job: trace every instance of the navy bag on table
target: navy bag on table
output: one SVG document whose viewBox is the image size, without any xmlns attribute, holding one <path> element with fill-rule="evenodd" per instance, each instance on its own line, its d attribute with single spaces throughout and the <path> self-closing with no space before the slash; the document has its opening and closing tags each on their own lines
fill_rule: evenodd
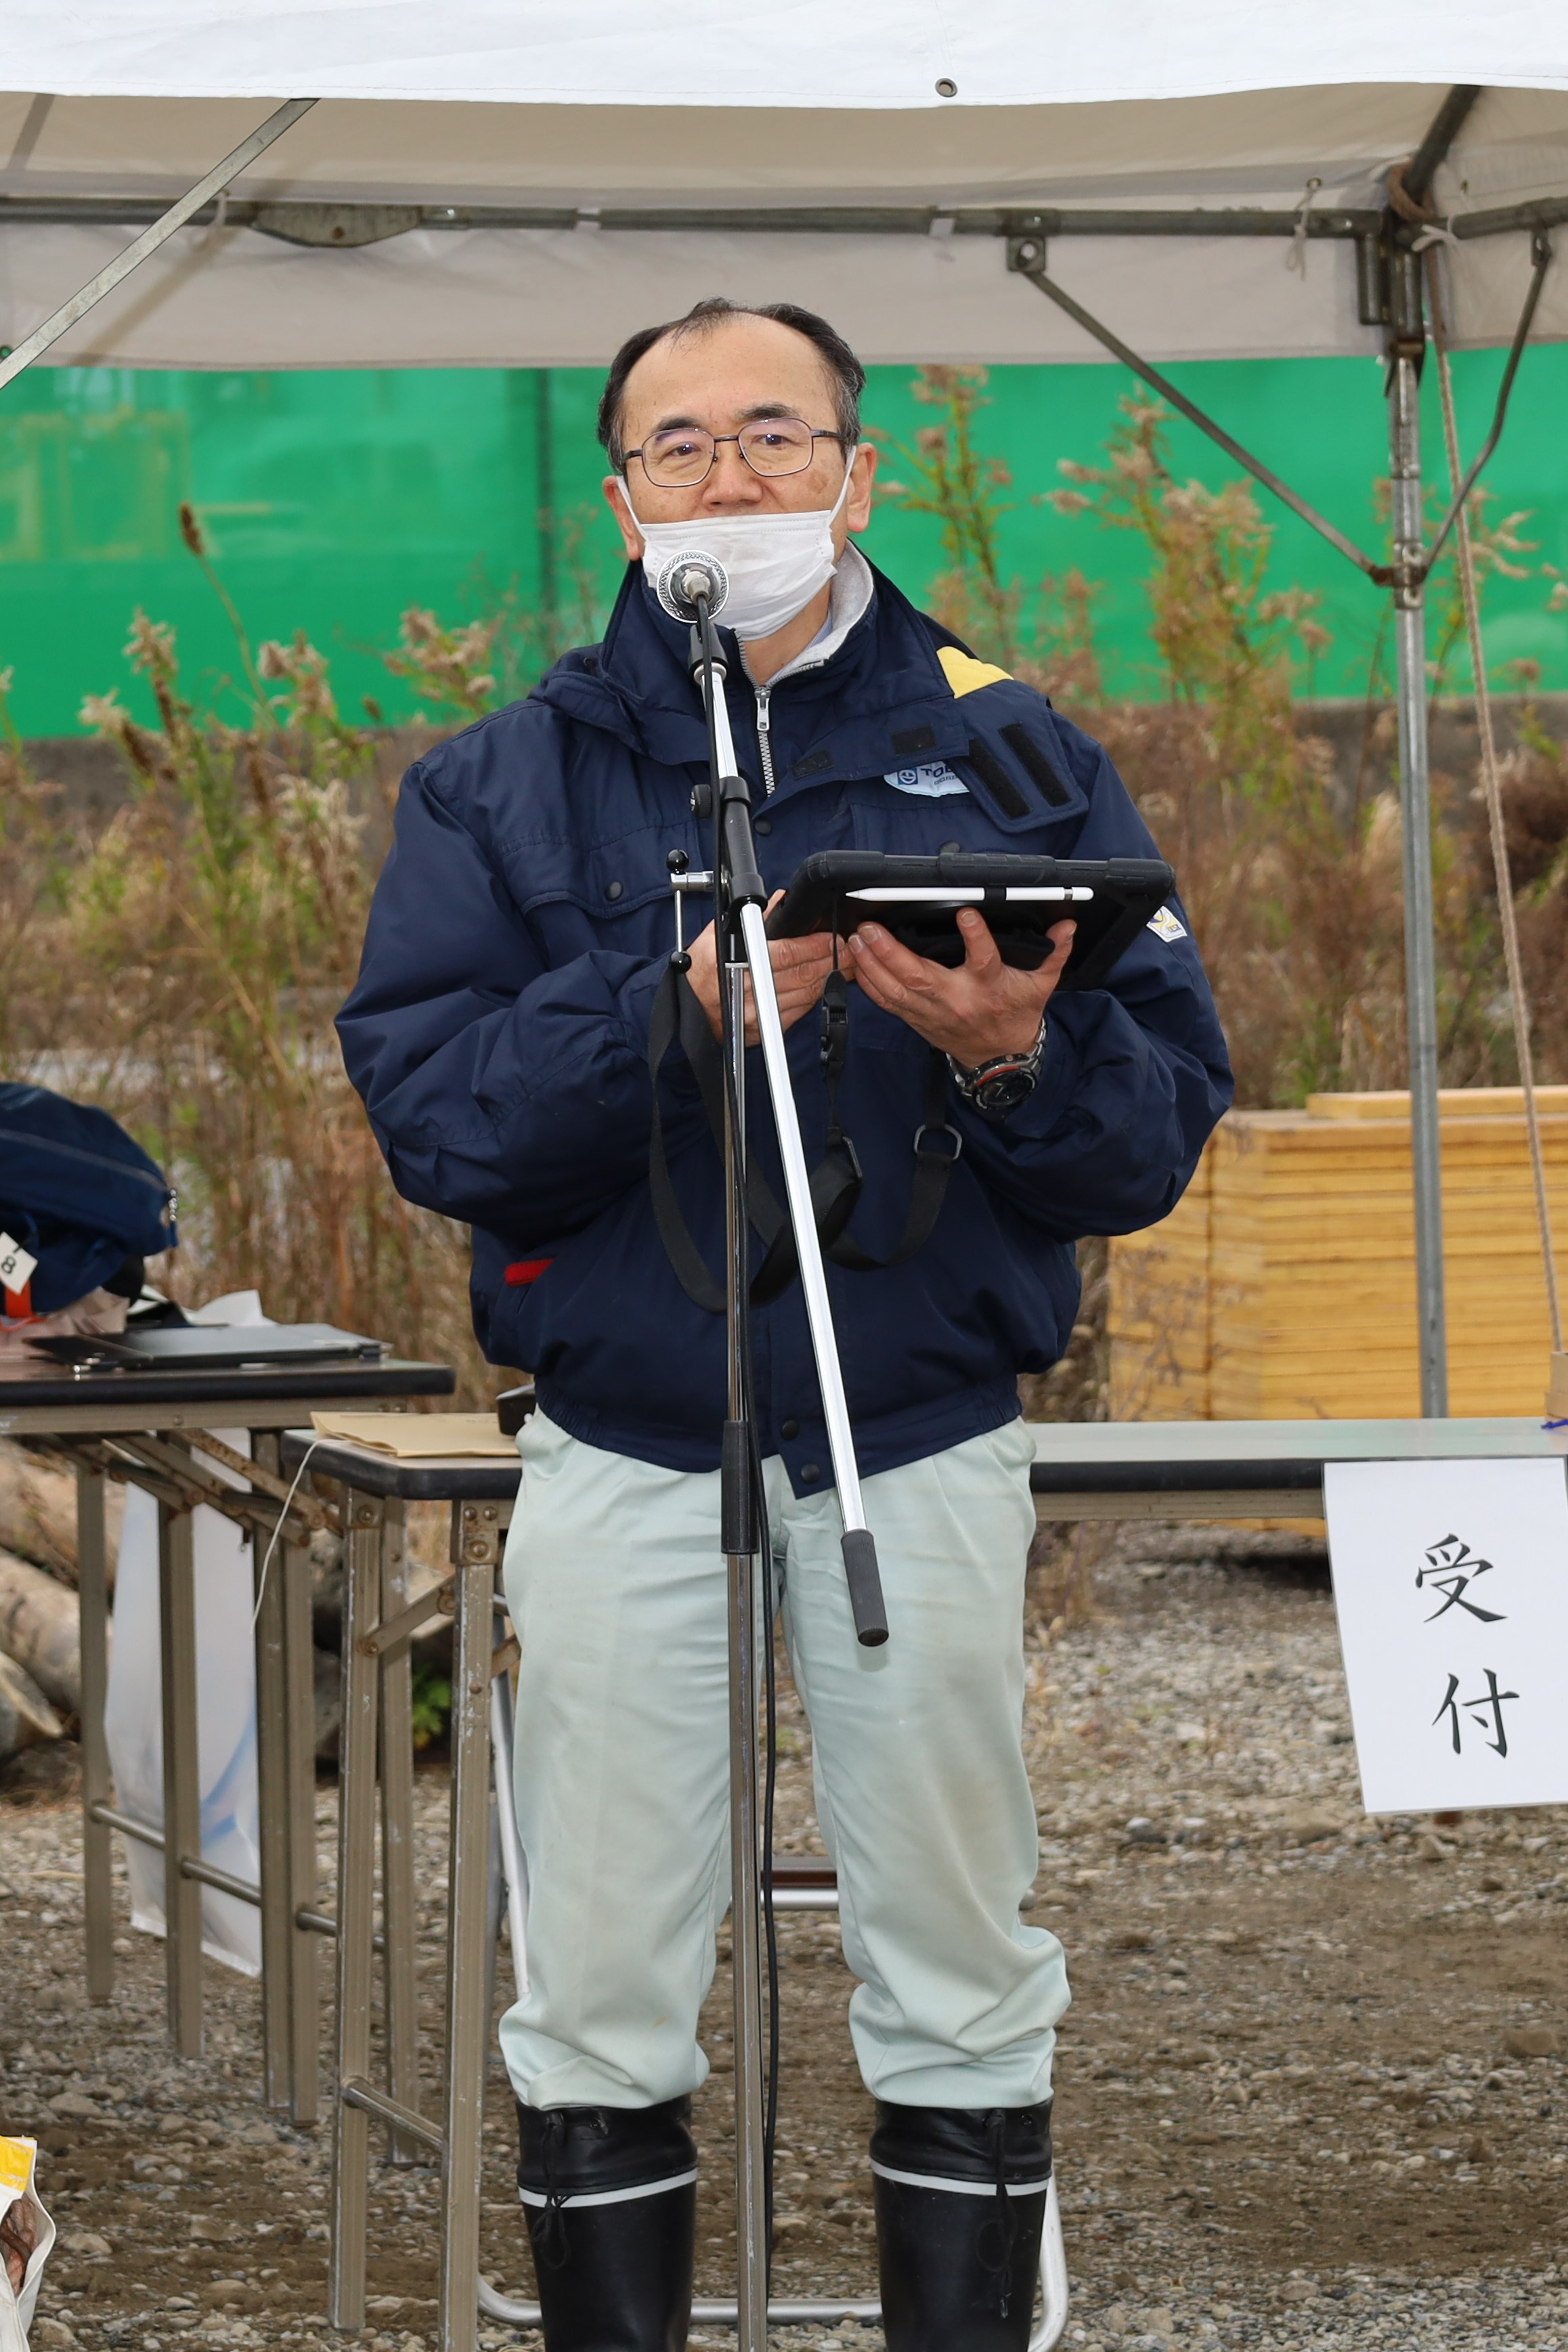
<svg viewBox="0 0 1568 2352">
<path fill-rule="evenodd" d="M 39 1087 L 0 1081 L 0 1233 L 37 1262 L 26 1285 L 6 1292 L 1 1304 L 9 1316 L 53 1314 L 101 1287 L 133 1300 L 142 1289 L 142 1261 L 175 1245 L 174 1195 L 163 1171 L 110 1115 Z"/>
</svg>

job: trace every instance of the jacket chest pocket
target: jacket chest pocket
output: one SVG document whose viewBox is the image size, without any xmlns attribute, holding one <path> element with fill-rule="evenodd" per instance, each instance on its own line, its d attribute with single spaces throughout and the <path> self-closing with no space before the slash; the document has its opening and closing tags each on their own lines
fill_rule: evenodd
<svg viewBox="0 0 1568 2352">
<path fill-rule="evenodd" d="M 637 957 L 668 950 L 675 942 L 668 855 L 682 849 L 694 867 L 697 827 L 694 822 L 660 824 L 589 843 L 557 840 L 516 844 L 508 854 L 505 877 L 521 914 L 552 965 L 596 946 Z M 707 897 L 693 892 L 688 901 L 687 935 L 703 928 L 710 918 Z"/>
</svg>

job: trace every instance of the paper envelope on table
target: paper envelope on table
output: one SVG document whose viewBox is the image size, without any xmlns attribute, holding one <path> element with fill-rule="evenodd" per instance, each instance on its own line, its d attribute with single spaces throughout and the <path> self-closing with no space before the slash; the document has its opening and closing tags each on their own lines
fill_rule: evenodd
<svg viewBox="0 0 1568 2352">
<path fill-rule="evenodd" d="M 313 1412 L 310 1419 L 317 1437 L 354 1444 L 398 1460 L 474 1458 L 517 1461 L 516 1442 L 499 1430 L 493 1413 L 451 1413 L 409 1414 Z"/>
</svg>

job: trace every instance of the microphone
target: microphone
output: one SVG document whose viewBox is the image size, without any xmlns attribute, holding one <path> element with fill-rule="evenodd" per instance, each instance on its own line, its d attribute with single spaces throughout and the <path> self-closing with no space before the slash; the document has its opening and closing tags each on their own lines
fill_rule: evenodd
<svg viewBox="0 0 1568 2352">
<path fill-rule="evenodd" d="M 728 598 L 730 584 L 728 572 L 717 558 L 700 550 L 690 550 L 676 555 L 661 567 L 656 583 L 656 593 L 662 607 L 673 617 L 689 624 L 697 620 L 700 604 L 705 604 L 710 617 L 717 617 Z"/>
</svg>

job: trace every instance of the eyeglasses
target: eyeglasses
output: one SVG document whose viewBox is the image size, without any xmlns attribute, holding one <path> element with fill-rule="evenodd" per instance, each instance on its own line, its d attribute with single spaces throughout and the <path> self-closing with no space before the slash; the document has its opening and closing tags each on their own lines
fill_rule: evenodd
<svg viewBox="0 0 1568 2352">
<path fill-rule="evenodd" d="M 766 478 L 786 477 L 805 470 L 813 461 L 816 440 L 830 437 L 843 446 L 843 436 L 833 429 L 812 429 L 798 418 L 780 417 L 761 420 L 744 426 L 737 435 L 715 436 L 700 427 L 680 426 L 663 429 L 625 457 L 640 458 L 648 480 L 660 487 L 696 487 L 708 478 L 720 446 L 732 441 L 751 470 Z"/>
</svg>

